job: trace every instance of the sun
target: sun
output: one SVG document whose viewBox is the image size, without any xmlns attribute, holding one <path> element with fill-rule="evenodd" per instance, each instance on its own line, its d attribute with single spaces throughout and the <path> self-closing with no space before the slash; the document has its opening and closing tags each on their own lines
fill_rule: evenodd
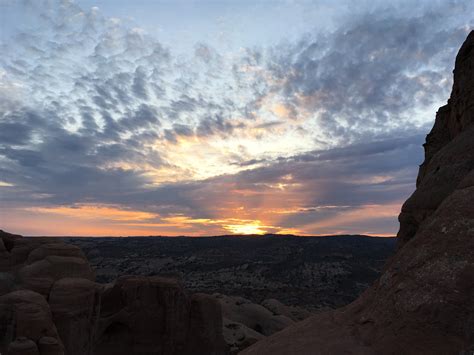
<svg viewBox="0 0 474 355">
<path fill-rule="evenodd" d="M 255 222 L 243 224 L 229 224 L 224 226 L 225 229 L 233 233 L 234 234 L 243 234 L 247 235 L 254 234 L 265 234 L 267 231 L 263 228 L 266 226 L 262 226 L 259 221 L 255 221 Z"/>
</svg>

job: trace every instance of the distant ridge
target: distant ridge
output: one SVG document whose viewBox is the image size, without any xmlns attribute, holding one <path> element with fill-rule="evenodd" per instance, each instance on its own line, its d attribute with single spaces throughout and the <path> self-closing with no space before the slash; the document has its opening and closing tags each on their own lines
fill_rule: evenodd
<svg viewBox="0 0 474 355">
<path fill-rule="evenodd" d="M 42 236 L 41 237 L 54 238 L 193 238 L 197 239 L 202 238 L 344 238 L 348 237 L 377 238 L 394 238 L 397 236 L 381 236 L 358 234 L 345 234 L 323 235 L 306 235 L 284 234 L 273 234 L 269 233 L 267 234 L 226 234 L 220 235 L 198 236 L 194 236 L 180 235 L 176 236 L 156 235 L 139 235 L 117 236 L 87 236 L 75 235 L 53 236 Z M 41 236 L 25 236 L 26 237 L 39 237 Z"/>
</svg>

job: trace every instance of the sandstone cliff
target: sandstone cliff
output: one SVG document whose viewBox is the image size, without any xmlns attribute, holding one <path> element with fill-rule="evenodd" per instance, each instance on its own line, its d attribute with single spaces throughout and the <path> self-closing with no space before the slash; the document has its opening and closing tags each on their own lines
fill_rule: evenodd
<svg viewBox="0 0 474 355">
<path fill-rule="evenodd" d="M 460 354 L 474 351 L 474 32 L 471 32 L 456 58 L 453 91 L 447 105 L 439 109 L 433 129 L 427 137 L 425 146 L 425 161 L 420 167 L 416 190 L 403 206 L 400 216 L 399 249 L 395 256 L 388 262 L 381 278 L 357 300 L 344 308 L 311 317 L 247 348 L 241 354 L 301 354 Z"/>
<path fill-rule="evenodd" d="M 0 353 L 11 355 L 80 355 L 95 354 L 99 355 L 142 354 L 227 354 L 228 350 L 223 338 L 221 305 L 211 296 L 200 294 L 188 295 L 178 281 L 171 279 L 156 277 L 122 276 L 112 284 L 102 285 L 94 283 L 95 275 L 80 248 L 46 238 L 25 238 L 0 231 Z"/>
</svg>

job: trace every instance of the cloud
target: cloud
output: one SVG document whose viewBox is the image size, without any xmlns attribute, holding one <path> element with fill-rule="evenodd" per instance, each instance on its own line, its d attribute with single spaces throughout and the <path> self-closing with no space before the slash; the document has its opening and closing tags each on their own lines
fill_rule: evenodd
<svg viewBox="0 0 474 355">
<path fill-rule="evenodd" d="M 416 165 L 421 162 L 423 136 L 433 121 L 435 108 L 445 101 L 450 87 L 454 55 L 472 23 L 473 4 L 467 1 L 423 2 L 406 10 L 407 3 L 364 5 L 351 17 L 344 17 L 328 31 L 308 29 L 307 34 L 293 42 L 271 43 L 266 47 L 242 48 L 232 54 L 208 43 L 198 42 L 189 53 L 178 54 L 134 23 L 107 17 L 97 8 L 86 10 L 71 2 L 45 2 L 16 3 L 5 8 L 19 18 L 2 39 L 0 65 L 0 192 L 1 203 L 30 213 L 34 211 L 74 211 L 77 206 L 89 206 L 105 213 L 100 206 L 153 214 L 164 232 L 168 220 L 179 215 L 195 224 L 188 231 L 226 232 L 230 228 L 266 228 L 272 231 L 295 230 L 308 234 L 336 230 L 336 223 L 345 223 L 343 230 L 374 232 L 384 229 L 396 232 L 395 207 L 413 190 Z M 203 219 L 225 223 L 196 223 Z M 369 212 L 371 220 L 360 217 Z M 109 232 L 113 226 L 100 227 Z"/>
<path fill-rule="evenodd" d="M 0 122 L 0 140 L 6 144 L 17 145 L 24 145 L 29 142 L 31 134 L 30 128 L 22 123 L 18 123 L 5 121 L 6 122 Z"/>
<path fill-rule="evenodd" d="M 465 14 L 474 11 L 472 3 L 457 0 L 457 2 L 440 2 L 428 9 L 407 15 L 394 8 L 374 13 L 369 12 L 352 18 L 331 33 L 310 34 L 298 43 L 276 47 L 270 54 L 269 70 L 277 80 L 271 90 L 287 98 L 297 109 L 299 116 L 309 112 L 313 122 L 324 134 L 325 138 L 338 142 L 364 140 L 386 131 L 410 126 L 415 128 L 428 119 L 419 112 L 431 108 L 448 96 L 451 79 L 450 74 L 454 59 L 453 55 L 466 36 L 469 28 L 463 25 L 473 21 Z"/>
</svg>

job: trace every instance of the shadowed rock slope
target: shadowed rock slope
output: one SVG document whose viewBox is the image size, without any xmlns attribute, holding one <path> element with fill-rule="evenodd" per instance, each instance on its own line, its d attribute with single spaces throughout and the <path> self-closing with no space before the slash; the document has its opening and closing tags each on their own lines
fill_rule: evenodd
<svg viewBox="0 0 474 355">
<path fill-rule="evenodd" d="M 425 145 L 425 162 L 420 166 L 416 192 L 405 202 L 400 215 L 399 250 L 387 264 L 380 279 L 353 303 L 343 308 L 313 316 L 259 342 L 243 351 L 244 355 L 311 354 L 465 354 L 474 350 L 474 32 L 471 32 L 457 55 L 454 73 L 453 91 L 447 105 L 439 109 L 433 129 L 427 137 Z"/>
<path fill-rule="evenodd" d="M 94 283 L 95 275 L 82 251 L 78 247 L 66 244 L 55 239 L 41 238 L 25 238 L 0 231 L 0 353 L 11 355 L 82 355 L 95 354 L 99 355 L 142 354 L 228 354 L 228 349 L 222 334 L 222 313 L 220 303 L 211 296 L 202 294 L 189 295 L 177 280 L 162 277 L 122 276 L 113 283 L 104 285 Z"/>
</svg>

